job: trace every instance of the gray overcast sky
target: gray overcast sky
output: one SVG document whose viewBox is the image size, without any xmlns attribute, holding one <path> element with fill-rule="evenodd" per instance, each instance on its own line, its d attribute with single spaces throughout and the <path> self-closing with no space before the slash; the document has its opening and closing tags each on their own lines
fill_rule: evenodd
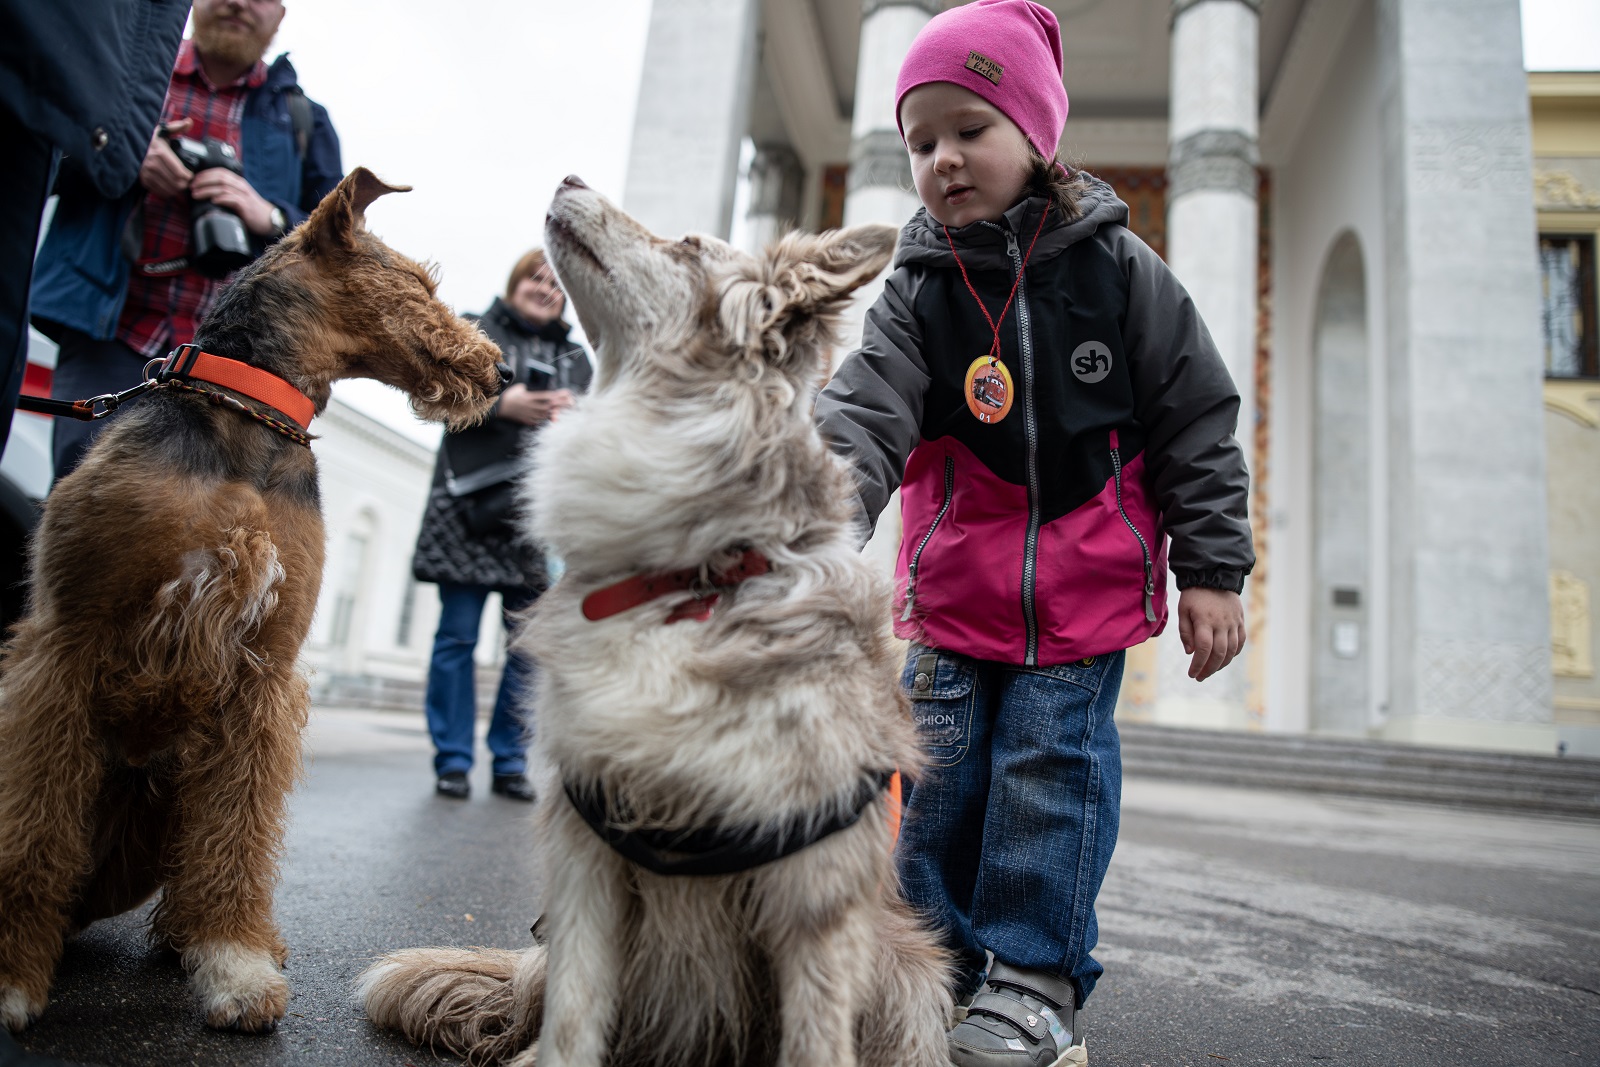
<svg viewBox="0 0 1600 1067">
<path fill-rule="evenodd" d="M 288 0 L 288 10 L 271 54 L 288 50 L 308 94 L 328 108 L 340 136 L 345 168 L 363 164 L 389 182 L 414 186 L 413 192 L 381 198 L 368 212 L 368 225 L 399 251 L 442 267 L 441 296 L 459 311 L 480 311 L 499 293 L 516 258 L 542 240 L 543 217 L 560 178 L 572 173 L 620 201 L 648 23 L 649 0 L 608 0 L 580 4 L 565 0 L 384 0 Z M 439 429 L 413 419 L 400 392 L 374 382 L 340 382 L 336 395 L 420 441 L 436 442 Z"/>
<path fill-rule="evenodd" d="M 460 311 L 482 310 L 499 291 L 517 255 L 541 241 L 543 215 L 561 177 L 574 172 L 605 194 L 621 199 L 651 0 L 453 0 L 384 0 L 290 0 L 274 51 L 289 50 L 308 94 L 328 107 L 341 136 L 345 166 L 366 165 L 388 181 L 415 186 L 413 192 L 380 200 L 370 210 L 369 225 L 395 247 L 417 258 L 434 260 L 443 270 L 442 296 Z M 1600 0 L 1522 0 L 1525 61 L 1530 70 L 1600 69 Z M 336 389 L 340 397 L 420 441 L 435 442 L 440 431 L 411 417 L 399 391 L 371 382 L 345 382 Z"/>
</svg>

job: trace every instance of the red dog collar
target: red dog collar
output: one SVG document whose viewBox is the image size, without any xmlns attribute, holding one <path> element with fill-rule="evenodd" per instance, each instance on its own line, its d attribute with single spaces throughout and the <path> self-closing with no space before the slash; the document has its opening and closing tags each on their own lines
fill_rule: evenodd
<svg viewBox="0 0 1600 1067">
<path fill-rule="evenodd" d="M 712 575 L 708 581 L 699 567 L 646 575 L 636 575 L 591 592 L 582 600 L 582 614 L 590 621 L 597 621 L 623 612 L 657 598 L 678 592 L 694 592 L 694 597 L 672 611 L 666 621 L 670 623 L 687 619 L 702 621 L 709 618 L 719 596 L 718 589 L 732 587 L 750 578 L 767 573 L 771 567 L 770 561 L 756 549 L 747 549 L 733 566 Z"/>
<path fill-rule="evenodd" d="M 315 403 L 285 380 L 269 372 L 242 362 L 201 351 L 192 343 L 179 346 L 154 369 L 153 379 L 163 383 L 173 379 L 184 379 L 202 381 L 223 387 L 270 406 L 290 419 L 304 431 L 315 414 Z"/>
</svg>

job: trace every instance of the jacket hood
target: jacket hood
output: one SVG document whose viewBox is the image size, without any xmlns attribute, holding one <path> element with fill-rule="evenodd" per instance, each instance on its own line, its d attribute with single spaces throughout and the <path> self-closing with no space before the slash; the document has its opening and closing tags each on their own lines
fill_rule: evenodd
<svg viewBox="0 0 1600 1067">
<path fill-rule="evenodd" d="M 289 59 L 289 53 L 285 52 L 279 55 L 269 66 L 266 80 L 264 86 L 273 89 L 279 89 L 298 85 L 297 73 Z"/>
<path fill-rule="evenodd" d="M 1040 213 L 1047 205 L 1046 197 L 1032 196 L 1019 202 L 1004 213 L 1001 223 L 977 222 L 948 232 L 968 269 L 991 270 L 1011 268 L 1006 245 L 1006 231 L 1017 234 L 1025 243 L 1039 223 Z M 1035 260 L 1050 259 L 1075 242 L 1090 236 L 1103 225 L 1127 223 L 1130 210 L 1105 181 L 1083 171 L 1088 187 L 1079 201 L 1081 217 L 1069 223 L 1055 214 L 1046 225 L 1032 254 Z M 921 207 L 902 230 L 892 265 L 896 268 L 913 263 L 950 268 L 956 265 L 943 227 Z"/>
</svg>

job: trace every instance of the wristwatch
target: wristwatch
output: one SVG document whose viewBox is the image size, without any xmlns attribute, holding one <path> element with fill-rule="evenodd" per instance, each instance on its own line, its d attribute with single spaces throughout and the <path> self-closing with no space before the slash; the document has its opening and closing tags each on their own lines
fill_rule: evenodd
<svg viewBox="0 0 1600 1067">
<path fill-rule="evenodd" d="M 286 215 L 281 207 L 273 205 L 270 215 L 270 222 L 273 228 L 273 237 L 280 237 L 284 235 L 288 228 Z"/>
</svg>

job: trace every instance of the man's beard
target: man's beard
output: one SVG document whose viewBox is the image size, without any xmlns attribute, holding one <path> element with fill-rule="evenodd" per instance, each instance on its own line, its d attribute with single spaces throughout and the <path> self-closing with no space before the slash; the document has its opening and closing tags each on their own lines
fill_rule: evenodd
<svg viewBox="0 0 1600 1067">
<path fill-rule="evenodd" d="M 210 18 L 201 19 L 197 14 L 193 35 L 195 46 L 203 58 L 230 66 L 251 67 L 265 55 L 274 35 L 223 24 Z"/>
</svg>

